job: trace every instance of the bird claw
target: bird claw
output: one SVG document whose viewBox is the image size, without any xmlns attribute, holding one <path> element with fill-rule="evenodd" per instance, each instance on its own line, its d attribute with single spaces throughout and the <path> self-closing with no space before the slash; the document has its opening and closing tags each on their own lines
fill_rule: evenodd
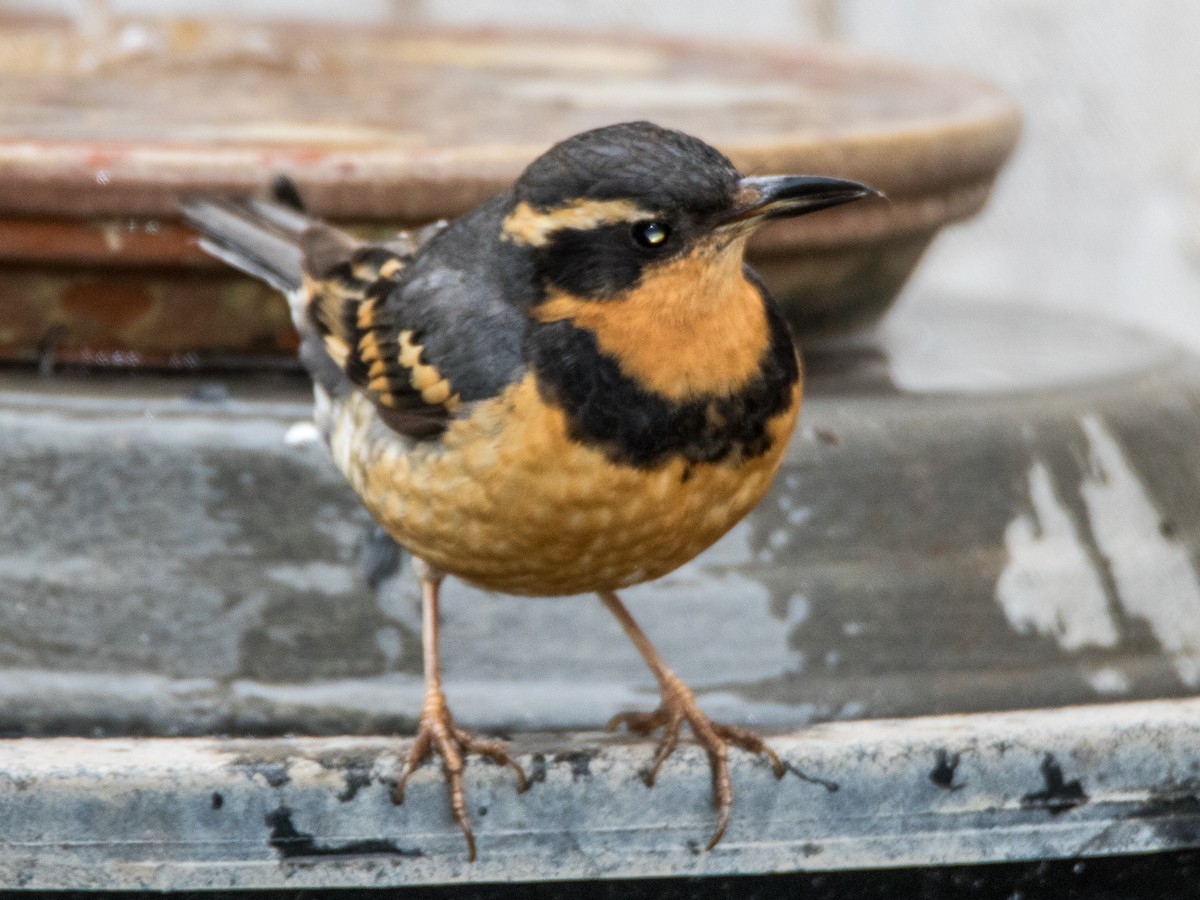
<svg viewBox="0 0 1200 900">
<path fill-rule="evenodd" d="M 442 758 L 444 774 L 450 794 L 451 816 L 464 834 L 468 847 L 468 862 L 476 860 L 476 844 L 466 805 L 465 793 L 462 780 L 466 756 L 472 753 L 513 769 L 518 776 L 518 792 L 528 790 L 529 783 L 524 771 L 508 752 L 502 741 L 479 739 L 470 732 L 455 725 L 443 695 L 438 691 L 427 696 L 422 711 L 417 733 L 410 748 L 402 771 L 392 788 L 392 803 L 403 804 L 407 780 L 425 761 L 435 754 Z"/>
<path fill-rule="evenodd" d="M 652 712 L 628 711 L 619 713 L 612 717 L 606 726 L 606 730 L 613 731 L 624 725 L 629 732 L 645 735 L 649 734 L 666 724 L 668 716 L 662 706 Z"/>
<path fill-rule="evenodd" d="M 647 787 L 652 787 L 661 766 L 677 747 L 682 723 L 687 722 L 695 739 L 706 751 L 711 769 L 714 803 L 718 811 L 717 825 L 705 849 L 710 851 L 722 839 L 729 822 L 733 796 L 732 785 L 728 767 L 728 747 L 733 746 L 751 753 L 767 756 L 777 778 L 783 778 L 787 767 L 756 733 L 741 727 L 712 721 L 698 706 L 694 694 L 681 680 L 673 677 L 663 685 L 660 707 L 651 712 L 624 712 L 614 716 L 607 726 L 610 731 L 624 724 L 630 732 L 646 735 L 662 727 L 663 733 L 659 740 L 653 760 L 644 777 Z"/>
</svg>

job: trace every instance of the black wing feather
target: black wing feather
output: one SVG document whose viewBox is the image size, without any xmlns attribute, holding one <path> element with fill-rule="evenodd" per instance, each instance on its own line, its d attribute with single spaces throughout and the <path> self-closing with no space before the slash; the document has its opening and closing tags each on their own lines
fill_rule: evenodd
<svg viewBox="0 0 1200 900">
<path fill-rule="evenodd" d="M 510 289 L 533 281 L 506 245 L 495 254 L 503 197 L 448 227 L 436 226 L 380 243 L 364 244 L 337 229 L 314 221 L 291 207 L 259 200 L 187 200 L 184 215 L 204 236 L 201 245 L 232 265 L 302 299 L 292 309 L 304 344 L 300 357 L 314 378 L 328 388 L 333 366 L 345 382 L 370 396 L 384 421 L 397 432 L 418 440 L 439 436 L 462 403 L 494 396 L 523 373 L 522 344 L 528 320 Z"/>
</svg>

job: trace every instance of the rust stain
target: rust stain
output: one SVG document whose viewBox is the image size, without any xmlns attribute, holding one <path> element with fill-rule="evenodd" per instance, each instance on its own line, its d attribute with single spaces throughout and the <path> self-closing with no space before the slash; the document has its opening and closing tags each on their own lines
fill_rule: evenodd
<svg viewBox="0 0 1200 900">
<path fill-rule="evenodd" d="M 62 329 L 54 356 L 59 362 L 96 362 L 98 354 L 118 354 L 121 365 L 221 365 L 228 362 L 244 365 L 249 359 L 265 363 L 294 356 L 297 343 L 285 302 L 266 286 L 236 277 L 207 277 L 190 270 L 149 269 L 141 277 L 126 270 L 98 268 L 50 273 L 41 267 L 0 267 L 0 337 L 0 361 L 35 361 L 50 329 Z"/>
<path fill-rule="evenodd" d="M 148 290 L 142 286 L 125 282 L 112 282 L 94 281 L 74 284 L 67 288 L 62 295 L 59 302 L 60 309 L 72 318 L 91 320 L 109 329 L 119 330 L 136 322 L 152 310 L 154 302 Z"/>
</svg>

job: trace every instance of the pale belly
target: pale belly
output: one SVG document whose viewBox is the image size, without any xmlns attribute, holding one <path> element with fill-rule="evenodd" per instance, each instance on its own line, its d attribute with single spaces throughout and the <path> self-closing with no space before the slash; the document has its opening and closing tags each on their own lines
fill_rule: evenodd
<svg viewBox="0 0 1200 900">
<path fill-rule="evenodd" d="M 780 463 L 799 407 L 799 389 L 790 411 L 771 423 L 772 441 L 768 453 L 740 463 L 691 464 L 676 459 L 650 471 L 612 463 L 602 453 L 568 440 L 562 413 L 537 402 L 536 385 L 525 380 L 500 398 L 476 406 L 468 417 L 453 422 L 441 443 L 413 447 L 381 424 L 369 400 L 356 394 L 334 412 L 330 440 L 334 458 L 375 518 L 403 546 L 435 568 L 489 589 L 524 595 L 559 595 L 615 589 L 662 576 L 694 557 L 735 525 L 764 496 Z"/>
</svg>

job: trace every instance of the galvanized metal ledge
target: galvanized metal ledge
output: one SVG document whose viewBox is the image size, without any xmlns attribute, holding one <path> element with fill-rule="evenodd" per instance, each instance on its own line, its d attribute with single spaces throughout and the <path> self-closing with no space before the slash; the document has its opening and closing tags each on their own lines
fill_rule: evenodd
<svg viewBox="0 0 1200 900">
<path fill-rule="evenodd" d="M 651 752 L 648 742 L 592 734 L 516 736 L 514 744 L 535 784 L 520 796 L 505 769 L 473 760 L 466 782 L 480 850 L 478 862 L 467 864 L 461 836 L 449 821 L 439 769 L 428 765 L 413 778 L 405 805 L 393 807 L 385 787 L 408 743 L 391 738 L 183 739 L 18 739 L 0 742 L 0 885 L 25 888 L 170 889 L 369 886 L 914 866 L 1133 853 L 1200 846 L 1200 699 L 1008 713 L 826 724 L 772 739 L 792 770 L 777 782 L 766 765 L 737 752 L 733 762 L 736 797 L 733 825 L 713 852 L 700 851 L 713 824 L 707 763 L 697 747 L 686 745 L 666 765 L 653 791 L 638 777 Z"/>
</svg>

